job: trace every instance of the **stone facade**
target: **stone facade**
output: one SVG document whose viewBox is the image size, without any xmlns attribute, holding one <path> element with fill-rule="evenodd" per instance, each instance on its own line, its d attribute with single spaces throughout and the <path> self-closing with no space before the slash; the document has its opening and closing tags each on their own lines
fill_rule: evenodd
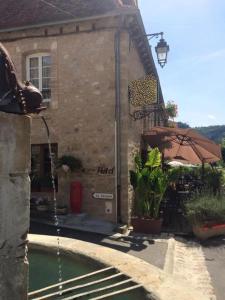
<svg viewBox="0 0 225 300">
<path fill-rule="evenodd" d="M 84 167 L 83 173 L 66 174 L 59 170 L 58 175 L 59 182 L 58 201 L 62 204 L 69 204 L 69 195 L 70 181 L 79 180 L 83 186 L 83 196 L 82 211 L 94 216 L 114 222 L 117 222 L 117 194 L 115 180 L 117 175 L 116 171 L 115 122 L 116 73 L 115 50 L 115 36 L 119 26 L 119 17 L 109 17 L 104 19 L 99 18 L 95 20 L 59 25 L 0 34 L 0 38 L 10 53 L 16 66 L 19 77 L 26 78 L 26 55 L 43 52 L 50 54 L 52 59 L 51 85 L 52 95 L 48 109 L 44 114 L 50 127 L 51 137 L 51 143 L 58 143 L 58 156 L 69 154 L 81 159 Z M 146 75 L 146 69 L 141 59 L 140 54 L 126 27 L 121 30 L 120 35 L 120 106 L 121 114 L 120 142 L 121 178 L 121 222 L 129 223 L 132 196 L 130 191 L 129 178 L 129 171 L 133 163 L 133 153 L 140 148 L 141 137 L 147 120 L 133 121 L 129 114 L 132 108 L 128 100 L 128 85 L 130 80 L 138 79 Z M 42 144 L 47 142 L 46 134 L 41 118 L 38 116 L 33 118 L 32 135 L 32 144 Z M 113 194 L 113 200 L 101 199 L 93 199 L 93 193 L 104 193 Z"/>
<path fill-rule="evenodd" d="M 8 115 L 4 113 L 0 113 L 0 297 L 2 300 L 15 299 L 27 300 L 27 287 L 28 265 L 26 254 L 27 233 L 29 228 L 30 204 L 30 181 L 29 177 L 30 163 L 30 118 L 22 116 Z"/>
</svg>

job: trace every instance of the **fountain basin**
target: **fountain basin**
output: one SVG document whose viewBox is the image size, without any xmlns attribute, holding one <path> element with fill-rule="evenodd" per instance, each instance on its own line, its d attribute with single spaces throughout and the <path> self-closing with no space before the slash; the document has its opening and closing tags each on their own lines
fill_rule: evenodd
<svg viewBox="0 0 225 300">
<path fill-rule="evenodd" d="M 62 255 L 69 255 L 72 259 L 78 256 L 86 260 L 90 264 L 95 267 L 101 268 L 102 267 L 112 266 L 127 276 L 132 278 L 135 283 L 142 284 L 145 291 L 145 298 L 133 298 L 135 299 L 181 300 L 207 300 L 206 297 L 192 287 L 189 282 L 182 278 L 168 274 L 154 266 L 140 259 L 113 249 L 86 242 L 76 240 L 67 238 L 60 238 L 60 242 Z M 29 249 L 56 252 L 57 248 L 57 238 L 52 236 L 29 235 Z M 125 299 L 123 295 L 121 299 Z"/>
<path fill-rule="evenodd" d="M 56 283 L 58 282 L 58 269 L 57 258 L 56 253 L 52 253 L 51 249 L 33 249 L 28 253 L 29 265 L 29 291 L 31 292 Z M 67 280 L 74 277 L 89 273 L 99 269 L 100 266 L 94 262 L 90 263 L 82 257 L 74 255 L 66 255 L 63 253 L 61 260 L 62 270 L 63 276 L 63 280 Z"/>
</svg>

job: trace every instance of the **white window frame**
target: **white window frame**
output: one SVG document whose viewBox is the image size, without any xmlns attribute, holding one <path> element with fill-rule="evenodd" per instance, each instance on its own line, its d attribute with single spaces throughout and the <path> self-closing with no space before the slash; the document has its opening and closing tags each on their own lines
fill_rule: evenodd
<svg viewBox="0 0 225 300">
<path fill-rule="evenodd" d="M 51 54 L 46 52 L 41 52 L 39 53 L 35 53 L 27 56 L 26 59 L 26 77 L 29 82 L 30 80 L 30 58 L 38 58 L 38 62 L 39 78 L 38 77 L 39 83 L 39 90 L 42 91 L 42 57 L 45 56 L 50 56 L 51 58 Z M 50 102 L 51 100 L 51 98 L 47 98 L 43 99 L 43 102 Z M 51 81 L 51 77 L 50 75 L 50 79 Z M 50 89 L 51 91 L 51 86 Z"/>
</svg>

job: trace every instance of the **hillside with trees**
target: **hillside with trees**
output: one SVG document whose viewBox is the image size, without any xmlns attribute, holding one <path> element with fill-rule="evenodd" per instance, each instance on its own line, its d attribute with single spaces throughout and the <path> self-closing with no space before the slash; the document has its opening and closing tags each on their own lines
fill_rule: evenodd
<svg viewBox="0 0 225 300">
<path fill-rule="evenodd" d="M 216 126 L 198 127 L 194 127 L 195 131 L 196 130 L 206 137 L 216 142 L 217 143 L 221 143 L 221 141 L 225 139 L 225 125 L 214 125 Z M 177 122 L 178 127 L 181 128 L 189 128 L 190 126 L 186 123 L 181 122 Z"/>
<path fill-rule="evenodd" d="M 225 139 L 225 125 L 216 125 L 216 126 L 198 127 L 194 128 L 197 130 L 203 135 L 216 142 L 217 143 L 221 143 L 222 140 Z"/>
</svg>

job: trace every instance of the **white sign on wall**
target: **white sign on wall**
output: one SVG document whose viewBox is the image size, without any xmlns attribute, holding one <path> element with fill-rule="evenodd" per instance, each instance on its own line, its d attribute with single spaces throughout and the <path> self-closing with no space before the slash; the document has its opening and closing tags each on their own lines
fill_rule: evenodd
<svg viewBox="0 0 225 300">
<path fill-rule="evenodd" d="M 113 194 L 109 193 L 93 193 L 93 198 L 98 199 L 103 199 L 112 200 L 114 198 Z"/>
</svg>

